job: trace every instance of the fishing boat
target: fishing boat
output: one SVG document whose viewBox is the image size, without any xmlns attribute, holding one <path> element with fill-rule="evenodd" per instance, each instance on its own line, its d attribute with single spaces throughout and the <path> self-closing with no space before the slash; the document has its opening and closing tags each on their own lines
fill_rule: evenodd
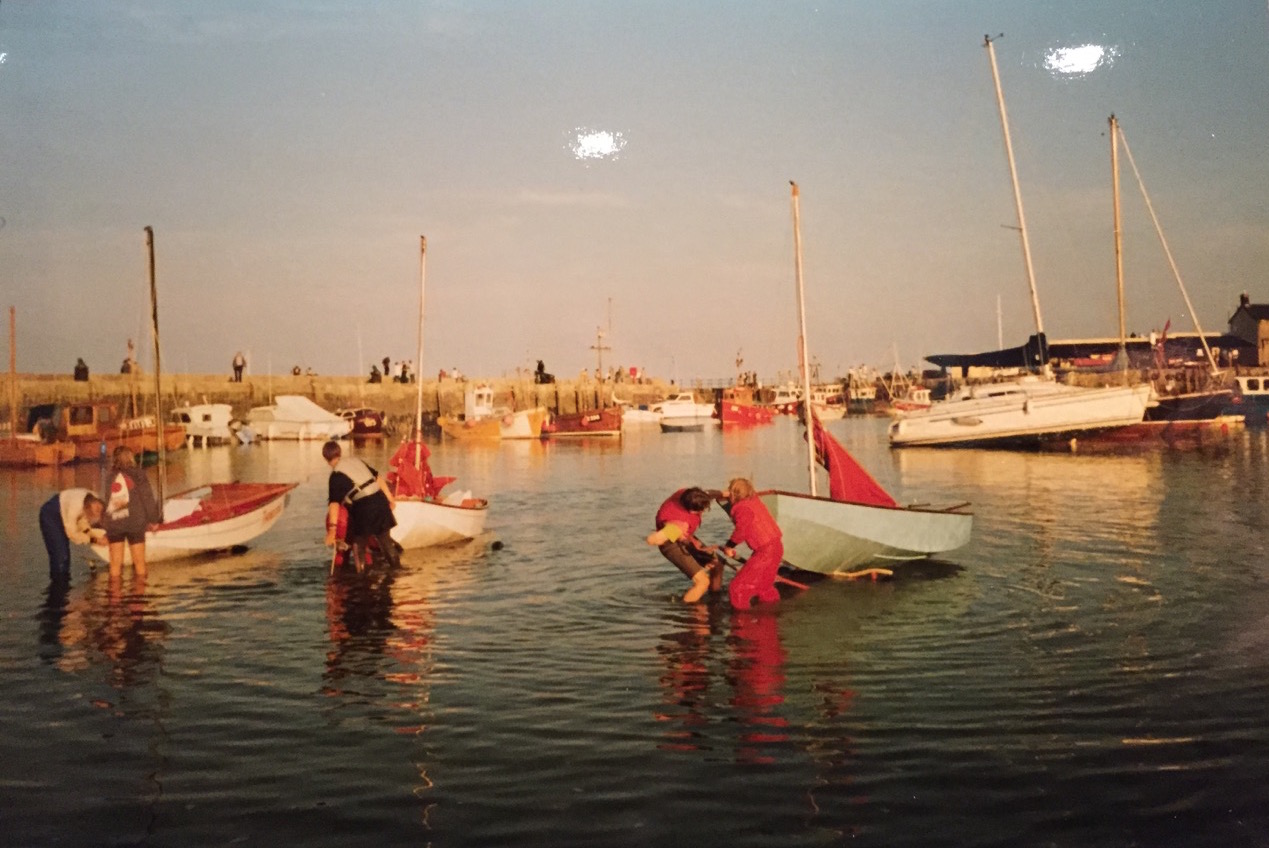
<svg viewBox="0 0 1269 848">
<path fill-rule="evenodd" d="M 385 416 L 384 411 L 363 406 L 353 408 L 345 408 L 337 409 L 334 414 L 348 421 L 351 426 L 349 433 L 353 438 L 381 438 L 385 436 Z"/>
<path fill-rule="evenodd" d="M 888 412 L 892 417 L 900 417 L 911 413 L 929 410 L 933 403 L 930 389 L 916 384 L 907 384 L 900 393 L 891 397 Z"/>
<path fill-rule="evenodd" d="M 270 440 L 326 440 L 343 438 L 352 431 L 352 422 L 323 408 L 305 396 L 299 395 L 278 395 L 271 404 L 252 408 L 247 415 L 247 423 L 259 438 Z"/>
<path fill-rule="evenodd" d="M 460 417 L 441 416 L 437 422 L 445 436 L 457 439 L 474 440 L 509 439 L 540 439 L 549 411 L 544 407 L 516 410 L 505 407 L 495 407 L 493 389 L 486 384 L 468 385 L 464 393 L 464 414 Z"/>
<path fill-rule="evenodd" d="M 16 307 L 10 306 L 10 319 L 9 424 L 7 433 L 0 441 L 0 467 L 24 467 L 55 466 L 74 460 L 74 445 L 55 439 L 45 439 L 41 429 L 28 427 L 28 432 L 20 432 L 17 423 L 18 400 L 16 362 Z"/>
<path fill-rule="evenodd" d="M 434 477 L 428 463 L 429 452 L 423 442 L 422 382 L 416 386 L 416 407 L 413 431 L 397 450 L 388 463 L 392 469 L 387 482 L 394 493 L 396 526 L 391 531 L 392 538 L 406 550 L 466 541 L 475 538 L 483 532 L 488 511 L 488 501 L 466 492 L 457 492 L 442 498 L 442 490 L 454 481 L 453 477 Z M 423 364 L 424 298 L 426 259 L 426 237 L 420 236 L 420 294 L 417 362 Z"/>
<path fill-rule="evenodd" d="M 1076 439 L 1142 421 L 1152 392 L 1149 384 L 1096 387 L 1081 387 L 1057 383 L 1049 366 L 1043 326 L 1004 101 L 991 38 L 984 40 L 989 56 L 1012 182 L 1022 248 L 1040 352 L 1040 373 L 1025 375 L 1014 381 L 967 386 L 926 410 L 913 411 L 891 422 L 888 437 L 892 447 L 929 446 L 966 446 L 1040 448 L 1046 441 Z"/>
<path fill-rule="evenodd" d="M 166 445 L 160 440 L 159 448 L 157 500 L 162 506 L 162 522 L 159 527 L 146 533 L 146 561 L 153 562 L 191 557 L 244 546 L 271 528 L 283 513 L 296 483 L 253 483 L 235 482 L 207 484 L 166 498 Z M 161 419 L 162 396 L 159 391 L 161 367 L 153 231 L 148 225 L 145 229 L 148 258 L 155 373 L 156 418 Z M 108 545 L 93 545 L 94 554 L 109 562 Z M 125 563 L 131 561 L 130 546 L 124 546 Z"/>
<path fill-rule="evenodd" d="M 807 452 L 809 494 L 770 490 L 759 494 L 783 533 L 784 561 L 802 570 L 832 575 L 848 574 L 865 566 L 879 566 L 928 557 L 958 548 L 969 542 L 973 520 L 964 503 L 941 508 L 922 506 L 902 506 L 825 430 L 813 413 L 808 415 Z M 804 392 L 810 395 L 802 266 L 798 186 L 792 183 L 792 198 L 800 336 L 799 358 Z M 827 469 L 829 476 L 829 498 L 817 496 L 816 461 Z"/>
<path fill-rule="evenodd" d="M 847 403 L 839 385 L 822 385 L 820 386 L 812 386 L 810 391 L 811 405 L 816 415 L 821 421 L 836 420 L 843 418 L 847 412 Z"/>
<path fill-rule="evenodd" d="M 778 413 L 774 408 L 759 404 L 757 398 L 757 387 L 749 385 L 738 384 L 723 389 L 718 409 L 720 423 L 725 427 L 729 425 L 755 425 L 772 423 Z"/>
<path fill-rule="evenodd" d="M 551 413 L 542 431 L 542 439 L 571 438 L 592 436 L 599 437 L 622 437 L 623 413 L 619 406 L 563 414 Z"/>
<path fill-rule="evenodd" d="M 1235 390 L 1223 414 L 1242 416 L 1247 424 L 1264 425 L 1269 418 L 1269 375 L 1246 375 L 1235 377 Z"/>
<path fill-rule="evenodd" d="M 186 430 L 180 423 L 169 423 L 161 428 L 156 423 L 162 419 L 155 415 L 121 416 L 116 403 L 106 401 L 88 401 L 48 407 L 58 440 L 73 444 L 77 461 L 106 461 L 117 447 L 126 446 L 138 455 L 177 450 L 185 444 Z"/>
<path fill-rule="evenodd" d="M 762 388 L 759 392 L 760 403 L 773 409 L 777 414 L 796 415 L 802 400 L 802 394 L 801 389 L 795 386 L 786 384 L 779 386 Z"/>
</svg>

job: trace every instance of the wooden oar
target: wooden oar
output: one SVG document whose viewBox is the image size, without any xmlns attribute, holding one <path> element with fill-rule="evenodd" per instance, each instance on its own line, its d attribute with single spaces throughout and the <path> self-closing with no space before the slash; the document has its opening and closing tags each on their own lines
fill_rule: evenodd
<svg viewBox="0 0 1269 848">
<path fill-rule="evenodd" d="M 736 570 L 747 562 L 747 559 L 736 558 L 734 561 L 729 558 L 719 550 L 716 554 L 726 565 Z M 777 573 L 774 579 L 776 583 L 784 583 L 800 590 L 806 590 L 810 588 L 807 584 L 801 583 L 782 576 Z"/>
</svg>

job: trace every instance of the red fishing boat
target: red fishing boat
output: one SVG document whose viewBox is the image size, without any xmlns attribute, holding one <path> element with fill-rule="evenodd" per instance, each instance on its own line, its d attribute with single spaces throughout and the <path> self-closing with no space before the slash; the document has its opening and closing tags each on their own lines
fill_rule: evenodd
<svg viewBox="0 0 1269 848">
<path fill-rule="evenodd" d="M 623 414 L 620 407 L 608 407 L 608 408 L 588 410 L 576 413 L 562 414 L 552 413 L 549 419 L 542 429 L 541 438 L 604 437 L 620 437 L 622 433 L 622 422 Z"/>
<path fill-rule="evenodd" d="M 747 425 L 768 424 L 772 422 L 778 413 L 773 406 L 760 405 L 757 401 L 755 388 L 745 384 L 723 389 L 719 407 L 719 417 L 723 425 Z"/>
</svg>

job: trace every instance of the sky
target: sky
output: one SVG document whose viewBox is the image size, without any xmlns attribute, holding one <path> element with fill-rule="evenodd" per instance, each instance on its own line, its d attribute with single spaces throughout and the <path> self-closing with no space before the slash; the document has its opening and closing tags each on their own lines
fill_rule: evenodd
<svg viewBox="0 0 1269 848">
<path fill-rule="evenodd" d="M 372 361 L 417 359 L 420 281 L 426 291 L 422 374 L 453 368 L 494 378 L 537 363 L 565 378 L 602 361 L 681 381 L 733 377 L 738 359 L 770 383 L 797 367 L 798 320 L 789 180 L 798 182 L 808 347 L 825 378 L 859 365 L 915 367 L 926 354 L 976 352 L 1019 344 L 1035 330 L 985 35 L 994 37 L 1045 328 L 1050 339 L 1109 337 L 1118 333 L 1108 116 L 1116 115 L 1196 314 L 1189 314 L 1129 164 L 1120 153 L 1127 329 L 1225 329 L 1242 291 L 1269 303 L 1269 8 L 1264 0 L 910 0 L 814 2 L 534 0 L 227 0 L 203 4 L 132 0 L 0 0 L 0 303 L 17 307 L 19 372 L 68 373 L 79 356 L 95 371 L 117 371 L 130 337 L 149 362 L 149 270 L 143 228 L 153 226 L 164 371 L 228 374 L 235 350 L 247 353 L 249 373 L 283 373 L 296 364 L 323 374 L 366 374 Z M 426 274 L 420 274 L 419 236 L 427 236 Z"/>
</svg>

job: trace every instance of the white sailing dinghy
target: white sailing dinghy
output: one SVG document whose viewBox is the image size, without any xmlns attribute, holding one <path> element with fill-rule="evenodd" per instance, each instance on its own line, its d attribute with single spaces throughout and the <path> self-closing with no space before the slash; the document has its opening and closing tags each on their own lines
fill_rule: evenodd
<svg viewBox="0 0 1269 848">
<path fill-rule="evenodd" d="M 469 540 L 483 533 L 488 510 L 488 500 L 473 497 L 470 492 L 458 492 L 442 498 L 441 490 L 455 479 L 451 477 L 434 477 L 427 462 L 429 452 L 422 440 L 422 381 L 418 381 L 416 392 L 416 413 L 413 433 L 402 444 L 390 460 L 391 471 L 388 480 L 396 501 L 394 513 L 398 524 L 391 531 L 392 538 L 406 550 Z M 426 237 L 420 236 L 420 297 L 417 362 L 423 364 L 424 297 L 426 250 Z"/>
<path fill-rule="evenodd" d="M 867 566 L 876 566 L 924 558 L 959 548 L 968 542 L 972 528 L 972 514 L 964 511 L 966 503 L 944 508 L 900 506 L 854 458 L 823 428 L 813 413 L 809 416 L 813 438 L 807 438 L 809 495 L 775 490 L 759 494 L 783 533 L 784 561 L 802 570 L 840 576 Z M 810 396 L 802 273 L 798 186 L 792 185 L 798 306 L 800 326 L 799 355 L 804 397 Z M 828 499 L 817 495 L 816 456 L 829 472 L 830 491 Z"/>
<path fill-rule="evenodd" d="M 163 522 L 157 529 L 146 533 L 146 563 L 190 557 L 244 545 L 270 529 L 282 515 L 295 483 L 213 483 L 166 497 L 166 448 L 162 439 L 158 442 L 158 500 L 163 506 Z M 152 321 L 156 407 L 155 420 L 162 421 L 160 381 L 161 368 L 153 233 L 152 228 L 146 227 Z M 108 545 L 92 545 L 93 552 L 104 561 L 109 561 Z M 125 562 L 130 562 L 130 548 L 125 545 Z"/>
</svg>

